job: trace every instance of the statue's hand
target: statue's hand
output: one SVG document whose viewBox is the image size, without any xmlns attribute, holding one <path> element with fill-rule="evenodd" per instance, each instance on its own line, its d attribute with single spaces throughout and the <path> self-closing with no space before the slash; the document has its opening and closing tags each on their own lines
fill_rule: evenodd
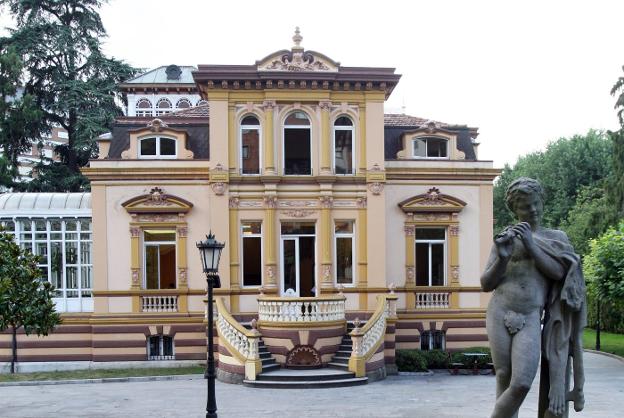
<svg viewBox="0 0 624 418">
<path fill-rule="evenodd" d="M 520 222 L 512 227 L 512 229 L 517 236 L 522 240 L 526 248 L 530 250 L 534 247 L 533 232 L 532 232 L 530 224 L 526 222 Z"/>
<path fill-rule="evenodd" d="M 497 251 L 499 258 L 506 260 L 510 258 L 513 250 L 513 240 L 515 233 L 511 227 L 507 227 L 502 231 L 495 237 L 494 241 Z"/>
</svg>

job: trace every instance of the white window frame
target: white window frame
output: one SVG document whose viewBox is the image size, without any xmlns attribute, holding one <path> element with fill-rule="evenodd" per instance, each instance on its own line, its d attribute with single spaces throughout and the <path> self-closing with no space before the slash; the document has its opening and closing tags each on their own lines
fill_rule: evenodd
<svg viewBox="0 0 624 418">
<path fill-rule="evenodd" d="M 356 148 L 355 125 L 353 120 L 349 115 L 342 114 L 335 118 L 332 129 L 332 170 L 335 175 L 344 176 L 352 176 L 356 174 Z M 351 161 L 351 165 L 352 169 L 351 173 L 340 174 L 336 172 L 336 151 L 335 147 L 336 141 L 336 131 L 350 131 L 352 139 Z M 336 121 L 342 117 L 346 117 L 352 122 L 352 126 L 335 125 Z"/>
<path fill-rule="evenodd" d="M 150 135 L 138 139 L 138 159 L 177 159 L 178 139 L 173 137 L 167 136 L 154 135 Z M 156 138 L 156 155 L 143 155 L 141 152 L 141 142 L 144 140 Z M 160 145 L 161 139 L 166 139 L 173 140 L 175 144 L 175 155 L 160 155 Z"/>
<path fill-rule="evenodd" d="M 316 290 L 315 295 L 319 294 L 320 283 L 317 275 L 318 269 L 318 263 L 320 255 L 318 249 L 319 242 L 317 235 L 317 225 L 315 224 L 315 230 L 314 234 L 282 234 L 282 223 L 280 223 L 280 246 L 279 250 L 280 254 L 280 263 L 279 267 L 280 273 L 280 280 L 281 296 L 287 296 L 286 293 L 287 289 L 284 289 L 284 241 L 292 238 L 295 242 L 296 277 L 296 287 L 297 285 L 296 298 L 301 294 L 300 275 L 300 255 L 299 248 L 300 238 L 305 237 L 313 237 L 314 239 L 315 264 L 314 273 L 314 287 Z"/>
<path fill-rule="evenodd" d="M 161 116 L 170 113 L 175 110 L 175 109 L 172 103 L 169 99 L 165 97 L 161 97 L 156 103 L 155 108 L 155 116 Z M 162 102 L 166 102 L 169 103 L 170 107 L 161 109 L 158 105 Z"/>
<path fill-rule="evenodd" d="M 241 175 L 248 176 L 258 176 L 262 174 L 263 168 L 263 147 L 262 126 L 260 117 L 255 114 L 246 114 L 240 119 L 241 123 L 238 131 L 239 165 L 240 169 L 239 171 Z M 258 130 L 259 163 L 259 167 L 258 174 L 248 173 L 243 173 L 243 130 Z M 242 122 L 247 116 L 253 116 L 258 120 L 259 124 L 257 125 L 243 125 Z"/>
<path fill-rule="evenodd" d="M 147 289 L 147 264 L 146 249 L 148 246 L 152 246 L 169 245 L 173 244 L 175 249 L 175 271 L 177 271 L 178 263 L 178 256 L 177 237 L 175 229 L 163 229 L 162 232 L 165 233 L 174 233 L 174 239 L 171 241 L 145 241 L 145 234 L 146 230 L 142 230 L 143 252 L 142 257 L 143 255 L 142 285 L 142 289 Z M 149 289 L 152 290 L 162 290 L 161 287 L 160 255 L 159 253 L 158 262 L 158 289 Z M 175 281 L 176 285 L 175 289 L 178 289 L 178 279 L 176 274 Z M 166 290 L 172 290 L 170 289 L 163 289 Z"/>
<path fill-rule="evenodd" d="M 242 288 L 257 288 L 262 287 L 263 283 L 262 277 L 262 273 L 264 269 L 264 250 L 263 246 L 264 242 L 264 238 L 263 236 L 264 230 L 262 221 L 256 220 L 242 220 L 240 226 L 240 234 L 241 238 L 240 243 L 241 254 L 240 271 L 240 282 Z M 257 238 L 260 237 L 260 246 L 261 250 L 260 254 L 261 266 L 261 281 L 260 285 L 245 285 L 244 278 L 244 247 L 243 243 L 245 238 Z M 251 223 L 260 223 L 260 234 L 251 234 L 243 235 L 243 225 Z"/>
<path fill-rule="evenodd" d="M 135 110 L 135 116 L 140 117 L 146 117 L 153 116 L 154 114 L 154 105 L 151 100 L 148 99 L 143 97 L 136 101 L 134 108 Z M 145 101 L 150 104 L 150 108 L 140 108 L 139 109 L 138 104 L 143 101 Z"/>
<path fill-rule="evenodd" d="M 448 232 L 447 228 L 443 227 L 418 227 L 418 225 L 415 229 L 415 237 L 417 237 L 419 235 L 417 233 L 418 229 L 439 229 L 444 230 L 445 238 L 442 240 L 428 239 L 424 239 L 420 240 L 415 238 L 415 242 L 414 250 L 416 253 L 417 244 L 421 244 L 425 243 L 428 244 L 428 282 L 427 286 L 432 288 L 432 244 L 443 244 L 443 265 L 444 269 L 443 273 L 444 277 L 444 281 L 443 286 L 447 286 L 448 282 L 447 265 L 447 252 Z M 416 260 L 416 254 L 414 254 L 415 258 Z"/>
<path fill-rule="evenodd" d="M 333 260 L 334 264 L 334 281 L 335 285 L 341 285 L 347 287 L 351 287 L 355 286 L 356 282 L 356 272 L 355 261 L 356 257 L 355 232 L 355 221 L 348 219 L 342 220 L 337 218 L 334 222 L 334 256 Z M 337 240 L 340 238 L 351 238 L 352 256 L 351 262 L 352 276 L 352 282 L 349 284 L 342 283 L 338 283 L 337 270 L 338 266 L 337 253 Z M 350 222 L 352 226 L 352 231 L 354 232 L 349 233 L 339 232 L 335 232 L 335 226 L 336 222 Z"/>
<path fill-rule="evenodd" d="M 147 355 L 148 361 L 156 361 L 171 360 L 175 360 L 176 355 L 175 352 L 175 342 L 174 337 L 166 335 L 159 334 L 157 335 L 151 335 L 147 337 L 146 341 Z M 150 351 L 150 339 L 154 337 L 159 337 L 159 355 L 153 355 Z M 160 354 L 164 352 L 164 337 L 171 338 L 172 344 L 172 356 L 167 356 Z"/>
<path fill-rule="evenodd" d="M 314 176 L 313 153 L 313 136 L 312 123 L 310 115 L 306 112 L 302 110 L 295 110 L 288 113 L 284 119 L 284 123 L 282 125 L 282 147 L 281 151 L 282 157 L 282 174 L 285 176 Z M 286 174 L 285 161 L 285 129 L 308 129 L 310 134 L 309 144 L 310 148 L 310 174 Z M 308 122 L 308 126 L 300 125 L 286 125 L 285 122 L 288 117 L 293 114 L 299 112 L 306 114 Z"/>
<path fill-rule="evenodd" d="M 175 106 L 175 109 L 185 109 L 192 108 L 193 106 L 192 102 L 187 98 L 185 97 L 178 99 Z M 188 103 L 189 106 L 185 108 L 182 108 L 179 106 L 181 102 L 184 102 Z"/>
<path fill-rule="evenodd" d="M 51 242 L 60 242 L 62 255 L 61 278 L 62 287 L 56 288 L 61 294 L 52 298 L 58 312 L 93 312 L 93 295 L 84 297 L 83 292 L 93 292 L 93 249 L 92 222 L 91 218 L 78 216 L 33 216 L 31 217 L 19 217 L 3 218 L 2 221 L 12 221 L 14 226 L 13 234 L 16 243 L 22 247 L 27 243 L 31 245 L 31 251 L 36 252 L 36 243 L 46 242 L 47 263 L 37 263 L 38 267 L 47 269 L 47 277 L 42 278 L 51 283 Z M 77 272 L 77 284 L 76 288 L 67 289 L 67 267 L 75 267 Z M 75 242 L 77 246 L 76 263 L 67 264 L 67 242 Z M 91 288 L 83 288 L 82 267 L 90 268 L 91 274 Z M 88 243 L 91 251 L 90 263 L 82 263 L 82 243 Z M 60 220 L 62 229 L 58 231 L 51 231 L 51 220 Z M 76 231 L 66 231 L 66 221 L 75 221 L 77 225 Z M 44 221 L 46 225 L 46 231 L 36 231 L 36 221 Z M 87 220 L 91 223 L 91 230 L 82 230 L 82 221 Z M 31 231 L 22 230 L 21 222 L 30 222 Z M 22 233 L 30 233 L 32 237 L 28 240 L 21 240 Z M 51 233 L 60 234 L 62 238 L 51 240 Z M 67 291 L 76 291 L 78 296 L 72 297 L 67 296 Z M 67 239 L 67 233 L 76 234 L 76 239 Z M 36 239 L 37 233 L 46 235 L 46 239 Z M 81 234 L 89 234 L 90 239 L 83 239 Z"/>
<path fill-rule="evenodd" d="M 443 160 L 447 160 L 450 159 L 450 141 L 449 139 L 437 136 L 422 136 L 418 137 L 414 137 L 411 141 L 411 145 L 412 157 L 416 159 Z M 428 151 L 427 153 L 428 141 L 430 139 L 442 140 L 446 142 L 446 147 L 447 155 L 444 157 L 427 157 Z M 418 141 L 425 141 L 425 156 L 420 156 L 416 155 L 415 150 L 415 143 Z"/>
<path fill-rule="evenodd" d="M 422 343 L 420 349 L 424 351 L 439 350 L 446 350 L 446 332 L 442 330 L 433 330 L 429 329 L 431 330 L 426 330 L 422 332 L 420 337 L 422 342 L 422 338 L 422 337 L 424 333 L 428 334 L 428 342 L 429 342 L 427 350 L 423 350 L 422 347 Z M 440 333 L 442 336 L 442 347 L 440 348 L 435 348 L 434 345 L 434 338 L 433 338 L 435 333 Z"/>
</svg>

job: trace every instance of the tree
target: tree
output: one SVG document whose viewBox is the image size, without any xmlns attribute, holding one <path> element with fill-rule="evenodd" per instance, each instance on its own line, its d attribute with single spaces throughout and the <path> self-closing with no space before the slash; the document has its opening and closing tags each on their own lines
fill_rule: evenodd
<svg viewBox="0 0 624 418">
<path fill-rule="evenodd" d="M 614 108 L 616 109 L 620 124 L 623 127 L 618 131 L 608 133 L 613 143 L 613 175 L 608 188 L 610 202 L 617 208 L 617 216 L 620 218 L 624 217 L 624 77 L 620 76 L 612 88 L 611 93 L 612 97 L 617 95 L 617 99 Z"/>
<path fill-rule="evenodd" d="M 591 239 L 595 238 L 605 232 L 612 223 L 613 213 L 613 208 L 609 203 L 604 188 L 597 186 L 583 186 L 577 196 L 575 204 L 568 213 L 566 220 L 560 226 L 567 234 L 576 252 L 582 256 L 588 253 Z"/>
<path fill-rule="evenodd" d="M 589 254 L 585 257 L 584 264 L 584 273 L 589 285 L 591 286 L 601 300 L 612 301 L 616 302 L 624 298 L 624 221 L 616 227 L 612 227 L 599 237 L 591 241 Z"/>
<path fill-rule="evenodd" d="M 0 181 L 0 185 L 12 188 L 14 179 L 19 176 L 18 167 L 18 159 L 19 155 L 29 149 L 32 143 L 38 139 L 44 127 L 41 122 L 41 113 L 37 108 L 34 97 L 29 94 L 24 94 L 18 87 L 21 83 L 22 78 L 23 64 L 14 48 L 0 46 L 0 146 L 2 154 Z"/>
<path fill-rule="evenodd" d="M 511 223 L 511 218 L 505 206 L 504 198 L 507 185 L 517 178 L 523 176 L 534 178 L 540 181 L 545 191 L 547 203 L 544 209 L 544 226 L 559 228 L 574 205 L 578 194 L 583 186 L 594 186 L 599 187 L 612 172 L 611 157 L 613 146 L 605 133 L 600 131 L 591 130 L 584 136 L 576 135 L 570 138 L 562 138 L 549 144 L 545 151 L 534 152 L 520 157 L 514 167 L 510 169 L 505 168 L 494 187 L 494 214 L 496 219 L 495 232 Z"/>
<path fill-rule="evenodd" d="M 49 282 L 40 279 L 41 273 L 37 266 L 37 257 L 30 252 L 21 248 L 15 243 L 12 235 L 4 232 L 0 232 L 0 332 L 10 328 L 12 332 L 12 350 L 11 373 L 15 373 L 15 364 L 17 360 L 17 331 L 22 327 L 27 336 L 35 332 L 38 336 L 47 335 L 61 322 L 59 314 L 55 312 L 55 308 L 53 300 L 54 288 Z"/>
<path fill-rule="evenodd" d="M 88 181 L 79 171 L 97 151 L 95 138 L 109 129 L 116 116 L 122 115 L 116 101 L 119 97 L 118 83 L 133 76 L 136 71 L 123 61 L 106 57 L 101 50 L 101 40 L 107 35 L 97 10 L 105 2 L 101 0 L 0 0 L 0 6 L 5 6 L 16 21 L 18 28 L 11 30 L 10 38 L 0 38 L 0 46 L 11 46 L 22 58 L 24 63 L 25 93 L 34 96 L 46 128 L 60 126 L 68 132 L 68 144 L 55 147 L 55 151 L 60 157 L 61 163 L 41 164 L 36 168 L 37 177 L 28 187 L 33 191 L 80 191 L 88 188 Z"/>
</svg>

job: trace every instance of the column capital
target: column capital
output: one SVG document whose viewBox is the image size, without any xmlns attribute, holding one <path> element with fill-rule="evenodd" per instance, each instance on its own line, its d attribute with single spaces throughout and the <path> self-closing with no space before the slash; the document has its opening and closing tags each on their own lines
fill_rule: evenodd
<svg viewBox="0 0 624 418">
<path fill-rule="evenodd" d="M 319 106 L 322 111 L 330 111 L 332 104 L 332 102 L 331 101 L 321 100 L 323 101 L 319 101 Z"/>
</svg>

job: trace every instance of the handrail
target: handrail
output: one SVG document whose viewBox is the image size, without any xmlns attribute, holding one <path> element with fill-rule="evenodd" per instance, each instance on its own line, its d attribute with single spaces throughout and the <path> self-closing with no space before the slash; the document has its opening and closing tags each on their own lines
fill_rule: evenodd
<svg viewBox="0 0 624 418">
<path fill-rule="evenodd" d="M 217 330 L 219 338 L 219 344 L 223 344 L 233 356 L 245 366 L 245 375 L 247 379 L 254 380 L 262 367 L 259 355 L 259 339 L 262 335 L 255 329 L 249 330 L 242 326 L 229 312 L 224 302 L 223 298 L 215 298 L 218 315 L 217 320 Z"/>
<path fill-rule="evenodd" d="M 353 344 L 353 350 L 349 362 L 349 370 L 356 373 L 356 376 L 361 377 L 365 375 L 365 364 L 375 353 L 385 339 L 386 327 L 388 320 L 396 319 L 396 302 L 398 298 L 394 293 L 377 295 L 377 306 L 375 311 L 371 317 L 363 327 L 356 326 L 350 333 Z"/>
</svg>

